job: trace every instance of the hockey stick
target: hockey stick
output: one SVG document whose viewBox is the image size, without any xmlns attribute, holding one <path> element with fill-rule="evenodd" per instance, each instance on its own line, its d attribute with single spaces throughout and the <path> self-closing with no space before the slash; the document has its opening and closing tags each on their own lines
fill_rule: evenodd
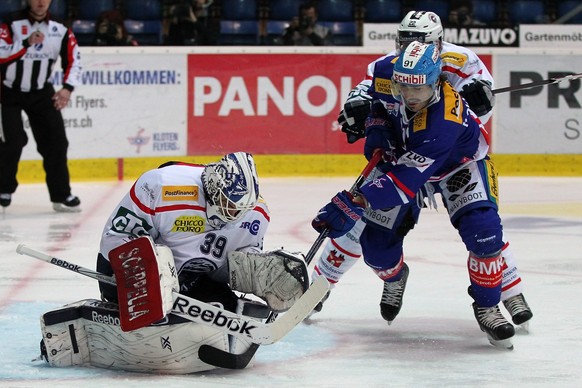
<svg viewBox="0 0 582 388">
<path fill-rule="evenodd" d="M 235 354 L 223 351 L 208 345 L 202 345 L 198 352 L 200 360 L 204 362 L 221 368 L 232 369 L 244 369 L 250 362 L 261 344 L 253 343 L 246 351 L 241 354 Z M 381 159 L 383 154 L 381 150 L 376 150 L 370 160 L 349 190 L 353 194 L 360 187 Z M 305 260 L 308 266 L 317 252 L 327 237 L 329 230 L 325 228 L 318 236 L 305 256 Z M 266 322 L 271 322 L 277 318 L 277 314 L 272 312 L 268 317 Z M 323 277 L 318 277 L 317 280 Z"/>
<path fill-rule="evenodd" d="M 325 295 L 329 289 L 329 284 L 325 278 L 322 282 L 313 283 L 297 302 L 287 311 L 283 318 L 274 322 L 263 323 L 255 319 L 243 316 L 200 301 L 175 292 L 173 293 L 174 299 L 172 314 L 177 315 L 193 322 L 208 326 L 243 339 L 250 340 L 254 343 L 265 344 L 273 344 L 282 338 L 306 317 Z M 111 285 L 116 285 L 115 278 L 43 253 L 35 250 L 21 243 L 16 249 L 17 253 L 29 256 Z"/>
<path fill-rule="evenodd" d="M 567 80 L 572 80 L 582 78 L 582 73 L 576 73 L 578 74 L 573 74 L 561 77 L 556 77 L 540 81 L 517 85 L 500 88 L 492 90 L 492 94 L 496 94 L 513 91 L 525 89 L 546 85 L 557 83 Z"/>
</svg>

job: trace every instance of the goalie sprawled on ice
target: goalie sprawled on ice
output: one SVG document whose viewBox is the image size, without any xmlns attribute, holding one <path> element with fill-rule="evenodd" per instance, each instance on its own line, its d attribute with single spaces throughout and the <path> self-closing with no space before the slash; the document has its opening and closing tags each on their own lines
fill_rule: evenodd
<svg viewBox="0 0 582 388">
<path fill-rule="evenodd" d="M 53 366 L 83 365 L 132 371 L 163 373 L 191 373 L 217 368 L 200 359 L 198 348 L 206 344 L 219 351 L 232 354 L 242 354 L 253 344 L 268 344 L 277 341 L 305 317 L 327 291 L 327 284 L 315 293 L 315 286 L 307 292 L 308 278 L 305 262 L 301 256 L 284 251 L 262 252 L 263 238 L 270 220 L 267 205 L 260 196 L 254 160 L 250 154 L 240 152 L 226 155 L 218 162 L 206 166 L 171 162 L 143 174 L 113 211 L 103 231 L 96 272 L 79 267 L 73 268 L 43 254 L 27 254 L 98 279 L 102 299 L 82 300 L 45 313 L 41 318 L 42 339 L 41 350 L 44 358 Z M 288 312 L 273 323 L 264 321 L 271 312 Z M 241 297 L 239 293 L 250 293 L 257 297 L 253 300 Z M 19 247 L 19 253 L 27 253 L 25 248 Z"/>
</svg>

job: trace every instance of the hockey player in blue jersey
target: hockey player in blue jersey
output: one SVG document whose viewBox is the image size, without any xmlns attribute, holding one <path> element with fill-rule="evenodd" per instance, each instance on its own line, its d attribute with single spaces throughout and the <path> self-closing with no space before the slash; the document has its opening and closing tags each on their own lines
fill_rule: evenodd
<svg viewBox="0 0 582 388">
<path fill-rule="evenodd" d="M 417 221 L 421 209 L 427 201 L 435 206 L 434 193 L 440 193 L 452 224 L 457 229 L 468 252 L 467 264 L 470 280 L 469 293 L 474 300 L 473 309 L 480 328 L 485 332 L 493 345 L 512 349 L 511 338 L 515 332 L 514 326 L 506 320 L 499 310 L 503 264 L 501 253 L 503 247 L 502 228 L 497 206 L 498 189 L 496 172 L 488 156 L 489 144 L 488 135 L 478 119 L 458 93 L 441 75 L 441 60 L 437 46 L 414 41 L 399 57 L 387 57 L 377 64 L 372 83 L 374 101 L 366 125 L 365 155 L 369 159 L 376 148 L 386 150 L 381 172 L 362 186 L 354 198 L 346 190 L 337 194 L 329 204 L 322 208 L 312 223 L 317 232 L 329 227 L 331 238 L 340 236 L 352 228 L 355 222 L 352 212 L 362 215 L 365 207 L 390 213 L 390 225 L 375 222 L 368 216 L 360 240 L 365 261 L 384 282 L 383 296 L 380 304 L 382 317 L 390 323 L 399 312 L 409 270 L 403 254 L 403 241 L 406 234 Z"/>
<path fill-rule="evenodd" d="M 482 123 L 486 124 L 491 116 L 495 99 L 492 91 L 494 80 L 487 68 L 478 56 L 468 48 L 452 44 L 443 40 L 444 32 L 439 16 L 431 11 L 410 11 L 402 20 L 397 29 L 396 50 L 375 60 L 368 65 L 365 78 L 350 92 L 338 119 L 348 138 L 348 142 L 352 143 L 365 136 L 365 122 L 371 107 L 372 80 L 377 63 L 392 59 L 404 51 L 408 44 L 414 40 L 425 43 L 434 43 L 440 49 L 443 75 L 467 102 L 472 111 L 477 115 Z M 362 254 L 359 238 L 364 227 L 364 221 L 356 222 L 353 229 L 337 239 L 329 239 L 313 268 L 312 281 L 322 275 L 334 286 L 340 283 L 341 278 L 358 262 Z M 502 298 L 503 304 L 509 313 L 514 324 L 527 331 L 533 314 L 523 294 L 524 286 L 511 245 L 504 234 L 505 245 L 502 250 L 502 256 L 504 260 L 504 268 L 502 280 Z M 367 209 L 364 219 L 376 222 L 383 219 L 391 221 L 393 212 L 373 211 Z M 323 307 L 322 301 L 312 313 L 320 312 Z M 390 298 L 397 304 L 397 298 Z"/>
</svg>

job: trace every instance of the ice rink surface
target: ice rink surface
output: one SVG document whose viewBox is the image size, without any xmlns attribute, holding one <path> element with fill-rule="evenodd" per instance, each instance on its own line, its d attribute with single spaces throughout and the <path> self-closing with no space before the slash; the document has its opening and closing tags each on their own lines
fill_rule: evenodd
<svg viewBox="0 0 582 388">
<path fill-rule="evenodd" d="M 491 346 L 477 325 L 466 290 L 469 283 L 466 265 L 467 254 L 456 232 L 450 225 L 444 208 L 424 210 L 420 222 L 407 238 L 404 256 L 411 270 L 402 310 L 390 328 L 380 317 L 379 306 L 382 283 L 363 262 L 358 262 L 333 291 L 322 312 L 302 324 L 279 342 L 259 348 L 254 367 L 238 371 L 222 370 L 182 376 L 149 375 L 90 368 L 51 368 L 46 363 L 32 360 L 39 355 L 40 330 L 39 316 L 50 309 L 85 298 L 98 298 L 97 281 L 16 253 L 16 246 L 21 243 L 85 267 L 94 268 L 101 230 L 112 208 L 133 182 L 73 183 L 73 192 L 81 198 L 83 211 L 76 214 L 60 214 L 52 211 L 45 185 L 21 185 L 14 196 L 12 205 L 0 214 L 0 387 L 183 387 L 187 386 L 312 387 L 580 387 L 582 374 L 582 178 L 500 178 L 501 211 L 506 235 L 516 256 L 525 287 L 525 295 L 534 313 L 529 333 L 518 332 L 513 340 L 514 351 L 499 350 Z M 352 186 L 351 178 L 268 178 L 262 180 L 261 190 L 271 209 L 272 221 L 265 244 L 266 249 L 284 248 L 306 253 L 317 235 L 310 227 L 311 218 L 337 191 Z"/>
</svg>

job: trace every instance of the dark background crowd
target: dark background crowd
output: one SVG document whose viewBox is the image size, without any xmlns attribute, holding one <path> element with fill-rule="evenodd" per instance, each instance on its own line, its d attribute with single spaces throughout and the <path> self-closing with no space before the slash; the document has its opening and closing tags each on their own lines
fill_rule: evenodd
<svg viewBox="0 0 582 388">
<path fill-rule="evenodd" d="M 407 12 L 414 9 L 433 11 L 440 15 L 445 26 L 510 27 L 521 24 L 582 24 L 582 3 L 578 0 L 452 0 L 318 0 L 314 1 L 298 0 L 52 0 L 51 12 L 72 27 L 80 45 L 188 45 L 337 45 L 342 46 L 361 45 L 362 23 L 398 23 Z M 0 18 L 5 18 L 14 10 L 21 9 L 25 4 L 25 0 L 0 0 Z"/>
</svg>

